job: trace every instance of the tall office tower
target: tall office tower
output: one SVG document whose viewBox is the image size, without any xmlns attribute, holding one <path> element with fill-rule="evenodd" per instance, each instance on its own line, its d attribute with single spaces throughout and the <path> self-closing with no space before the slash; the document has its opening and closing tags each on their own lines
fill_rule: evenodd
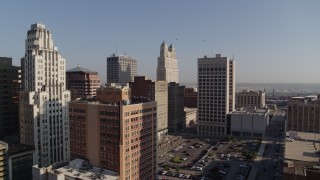
<svg viewBox="0 0 320 180">
<path fill-rule="evenodd" d="M 26 47 L 25 57 L 21 59 L 22 73 L 22 89 L 20 97 L 20 139 L 22 144 L 33 146 L 35 149 L 35 163 L 42 167 L 59 162 L 66 162 L 70 160 L 69 139 L 69 124 L 68 103 L 70 100 L 70 91 L 66 90 L 65 68 L 66 64 L 65 60 L 59 53 L 56 47 L 54 47 L 50 31 L 41 24 L 33 24 L 27 34 L 27 38 L 25 42 L 25 49 Z"/>
<path fill-rule="evenodd" d="M 12 58 L 0 57 L 0 140 L 4 140 L 4 138 L 9 136 L 13 136 L 16 141 L 19 141 L 19 94 L 21 83 L 21 68 L 16 66 L 12 66 Z"/>
<path fill-rule="evenodd" d="M 288 100 L 287 117 L 287 130 L 290 131 L 294 131 L 311 132 L 320 133 L 320 95 L 316 96 L 296 97 L 289 98 Z"/>
<path fill-rule="evenodd" d="M 246 108 L 250 107 L 263 108 L 265 107 L 265 92 L 260 90 L 261 91 L 254 91 L 244 90 L 240 92 L 237 92 L 236 95 L 236 108 L 240 108 L 244 107 Z"/>
<path fill-rule="evenodd" d="M 178 61 L 176 58 L 176 51 L 173 45 L 172 44 L 168 47 L 166 43 L 164 41 L 161 45 L 160 50 L 160 55 L 158 58 L 157 76 L 157 80 L 159 81 L 174 82 L 178 83 L 179 82 L 179 78 Z"/>
<path fill-rule="evenodd" d="M 131 82 L 130 85 L 132 96 L 142 97 L 146 97 L 153 101 L 157 101 L 157 123 L 158 139 L 168 134 L 168 85 L 166 82 L 162 81 L 153 81 L 144 76 L 137 76 L 134 78 L 134 82 Z"/>
<path fill-rule="evenodd" d="M 230 59 L 227 57 L 221 57 L 221 54 L 217 54 L 216 57 L 210 58 L 206 56 L 198 59 L 198 123 L 197 130 L 199 135 L 203 135 L 210 136 L 218 135 L 218 136 L 226 134 L 226 115 L 234 110 L 235 106 L 235 64 L 234 59 Z"/>
<path fill-rule="evenodd" d="M 96 101 L 90 101 L 89 99 L 85 101 L 70 101 L 70 139 L 71 159 L 81 157 L 89 160 L 92 165 L 112 170 L 118 172 L 121 180 L 137 179 L 146 180 L 156 179 L 157 169 L 157 114 L 157 110 L 156 102 L 143 97 L 136 98 L 131 96 L 130 88 L 121 86 L 115 87 L 103 87 L 97 90 L 97 96 Z"/>
<path fill-rule="evenodd" d="M 100 79 L 97 72 L 92 71 L 85 68 L 83 68 L 78 65 L 78 67 L 68 70 L 67 70 L 66 74 L 67 88 L 71 93 L 71 99 L 74 100 L 77 98 L 88 98 L 86 97 L 96 96 L 96 89 L 100 87 Z"/>
<path fill-rule="evenodd" d="M 184 92 L 185 86 L 179 86 L 179 84 L 174 82 L 170 82 L 168 85 L 168 126 L 169 132 L 176 132 L 185 128 L 186 126 L 186 114 L 184 110 Z"/>
<path fill-rule="evenodd" d="M 117 83 L 124 84 L 130 82 L 132 82 L 137 74 L 137 60 L 134 59 L 129 56 L 125 55 L 122 55 L 116 56 L 116 54 L 111 55 L 113 56 L 107 58 L 107 83 Z"/>
</svg>

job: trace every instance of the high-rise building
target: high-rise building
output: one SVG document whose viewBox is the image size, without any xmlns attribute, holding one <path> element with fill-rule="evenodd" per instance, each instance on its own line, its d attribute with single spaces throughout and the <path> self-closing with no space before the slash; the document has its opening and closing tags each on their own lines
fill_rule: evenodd
<svg viewBox="0 0 320 180">
<path fill-rule="evenodd" d="M 132 82 L 137 74 L 137 60 L 136 60 L 129 56 L 125 55 L 121 55 L 117 56 L 118 55 L 114 54 L 113 55 L 107 58 L 107 83 L 118 83 L 123 84 L 125 83 Z"/>
<path fill-rule="evenodd" d="M 7 158 L 8 144 L 4 142 L 0 141 L 0 179 L 7 180 Z"/>
<path fill-rule="evenodd" d="M 185 88 L 184 95 L 184 106 L 190 108 L 197 108 L 197 103 L 198 95 L 197 88 Z"/>
<path fill-rule="evenodd" d="M 186 114 L 184 110 L 184 90 L 185 86 L 181 86 L 177 83 L 171 81 L 168 85 L 168 124 L 169 132 L 176 132 L 185 128 L 186 126 Z"/>
<path fill-rule="evenodd" d="M 178 61 L 176 58 L 176 51 L 173 45 L 172 44 L 168 47 L 166 43 L 164 41 L 161 45 L 160 50 L 160 55 L 158 58 L 157 76 L 157 80 L 159 81 L 174 82 L 178 83 L 179 82 L 179 78 Z"/>
<path fill-rule="evenodd" d="M 12 58 L 0 57 L 0 140 L 4 140 L 5 136 L 15 136 L 18 142 L 19 136 L 19 94 L 21 83 L 21 68 L 16 66 L 12 66 Z"/>
<path fill-rule="evenodd" d="M 294 131 L 311 132 L 320 133 L 320 95 L 316 96 L 298 97 L 292 97 L 292 98 L 288 100 L 287 114 L 287 131 Z"/>
<path fill-rule="evenodd" d="M 84 101 L 70 101 L 70 140 L 71 158 L 81 158 L 88 159 L 92 165 L 108 169 L 120 173 L 120 179 L 139 179 L 144 180 L 156 179 L 157 169 L 157 110 L 156 102 L 144 97 L 140 97 L 136 98 L 131 96 L 130 88 L 121 86 L 115 87 L 102 87 L 97 90 L 97 99 L 92 101 L 88 100 Z"/>
<path fill-rule="evenodd" d="M 67 70 L 66 74 L 67 88 L 71 93 L 71 99 L 74 100 L 77 98 L 88 98 L 86 97 L 96 96 L 96 89 L 100 87 L 100 79 L 97 72 L 92 71 L 85 68 L 83 68 L 78 65 L 78 67 L 68 70 Z"/>
<path fill-rule="evenodd" d="M 32 169 L 34 157 L 34 150 L 32 147 L 21 144 L 9 144 L 8 153 L 7 163 L 8 171 L 7 170 L 8 175 L 7 176 L 9 180 L 11 180 L 32 179 Z"/>
<path fill-rule="evenodd" d="M 226 115 L 234 110 L 235 106 L 235 63 L 234 59 L 230 59 L 227 57 L 222 57 L 221 54 L 217 54 L 216 57 L 211 58 L 206 56 L 198 59 L 198 122 L 197 131 L 199 135 L 212 136 L 216 135 L 220 136 L 222 135 L 226 135 Z"/>
<path fill-rule="evenodd" d="M 157 123 L 158 139 L 168 134 L 168 85 L 166 82 L 162 81 L 153 81 L 144 76 L 137 76 L 134 78 L 134 82 L 130 83 L 131 92 L 132 96 L 140 97 L 146 97 L 153 101 L 157 101 Z"/>
<path fill-rule="evenodd" d="M 21 143 L 31 146 L 35 148 L 35 163 L 41 167 L 60 162 L 67 162 L 70 160 L 69 137 L 69 122 L 68 103 L 70 100 L 70 91 L 66 90 L 66 70 L 65 72 L 66 63 L 65 59 L 59 54 L 58 49 L 54 46 L 50 31 L 42 24 L 33 24 L 27 34 L 27 38 L 25 42 L 25 57 L 21 58 L 22 74 L 22 90 L 20 96 L 20 139 Z"/>
<path fill-rule="evenodd" d="M 237 92 L 236 95 L 236 108 L 243 108 L 241 107 L 248 108 L 253 107 L 260 108 L 264 108 L 265 106 L 265 92 L 260 90 L 261 91 L 254 91 L 244 90 L 240 92 Z"/>
</svg>

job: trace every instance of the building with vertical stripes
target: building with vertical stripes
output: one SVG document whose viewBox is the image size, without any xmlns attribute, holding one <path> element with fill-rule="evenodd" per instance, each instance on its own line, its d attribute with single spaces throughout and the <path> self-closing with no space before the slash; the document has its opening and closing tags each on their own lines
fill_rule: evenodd
<svg viewBox="0 0 320 180">
<path fill-rule="evenodd" d="M 221 54 L 218 54 L 214 57 L 209 57 L 205 56 L 198 59 L 198 122 L 197 129 L 198 135 L 209 136 L 221 136 L 226 135 L 226 115 L 231 112 L 235 109 L 235 60 L 227 57 L 222 57 Z"/>
<path fill-rule="evenodd" d="M 25 56 L 21 59 L 22 77 L 22 89 L 20 95 L 20 139 L 21 143 L 35 148 L 35 155 L 34 162 L 41 167 L 46 166 L 59 162 L 66 162 L 70 161 L 69 136 L 69 119 L 68 104 L 70 100 L 70 92 L 66 88 L 66 60 L 60 54 L 58 50 L 54 45 L 51 33 L 43 24 L 32 24 L 27 33 L 27 37 L 25 41 Z"/>
</svg>

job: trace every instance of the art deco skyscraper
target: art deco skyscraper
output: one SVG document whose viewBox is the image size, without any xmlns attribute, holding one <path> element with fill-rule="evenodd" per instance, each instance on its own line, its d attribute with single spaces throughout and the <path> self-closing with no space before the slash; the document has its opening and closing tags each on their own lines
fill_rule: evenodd
<svg viewBox="0 0 320 180">
<path fill-rule="evenodd" d="M 65 59 L 59 54 L 58 49 L 54 46 L 50 31 L 43 24 L 33 24 L 27 34 L 27 38 L 25 42 L 25 57 L 21 58 L 22 74 L 22 91 L 20 97 L 20 139 L 22 144 L 34 146 L 35 150 L 35 158 L 34 163 L 43 167 L 58 162 L 65 162 L 70 160 L 69 139 L 69 126 L 68 103 L 70 100 L 70 91 L 66 90 L 65 68 L 66 64 Z"/>
<path fill-rule="evenodd" d="M 178 83 L 179 82 L 179 78 L 178 61 L 176 58 L 176 51 L 173 45 L 172 44 L 168 47 L 166 43 L 164 41 L 161 45 L 160 50 L 160 55 L 158 58 L 157 76 L 157 80 L 159 81 L 174 82 Z"/>
<path fill-rule="evenodd" d="M 199 135 L 213 136 L 216 135 L 220 136 L 226 134 L 226 125 L 227 127 L 226 115 L 234 110 L 235 106 L 235 68 L 234 59 L 230 59 L 227 57 L 221 57 L 221 54 L 217 54 L 216 57 L 210 58 L 206 56 L 198 59 L 198 125 L 197 129 Z"/>
</svg>

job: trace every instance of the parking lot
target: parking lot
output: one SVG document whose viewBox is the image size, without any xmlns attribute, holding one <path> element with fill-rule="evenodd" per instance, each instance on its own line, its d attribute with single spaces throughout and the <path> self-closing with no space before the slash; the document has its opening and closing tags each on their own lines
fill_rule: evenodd
<svg viewBox="0 0 320 180">
<path fill-rule="evenodd" d="M 251 161 L 246 161 L 243 152 L 256 152 L 259 147 L 258 141 L 241 141 L 234 139 L 225 141 L 214 139 L 182 139 L 181 144 L 171 148 L 167 153 L 160 154 L 158 158 L 160 179 L 203 179 L 237 179 L 241 180 L 247 177 L 251 167 L 252 163 Z"/>
</svg>

